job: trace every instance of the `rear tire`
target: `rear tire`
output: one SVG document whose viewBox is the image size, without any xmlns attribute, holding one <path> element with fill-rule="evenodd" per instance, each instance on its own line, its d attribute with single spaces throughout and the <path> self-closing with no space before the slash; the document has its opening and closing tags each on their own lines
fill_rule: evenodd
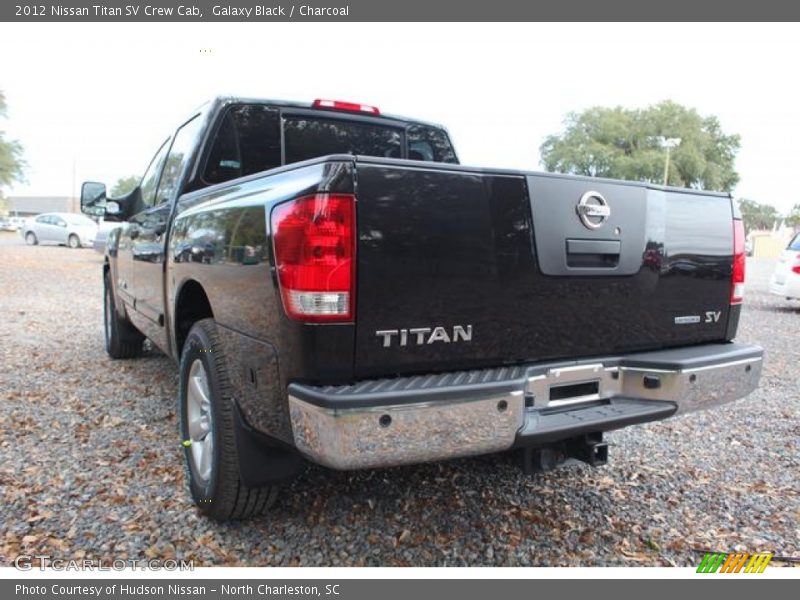
<svg viewBox="0 0 800 600">
<path fill-rule="evenodd" d="M 36 245 L 38 244 L 38 240 L 34 232 L 30 231 L 26 233 L 25 238 L 27 244 L 30 245 Z"/>
<path fill-rule="evenodd" d="M 79 237 L 74 234 L 70 234 L 68 238 L 68 247 L 72 249 L 79 249 L 82 245 Z"/>
<path fill-rule="evenodd" d="M 104 325 L 105 347 L 109 356 L 114 359 L 124 359 L 138 357 L 142 352 L 144 337 L 127 319 L 120 318 L 117 312 L 109 274 L 107 271 L 104 276 Z"/>
<path fill-rule="evenodd" d="M 186 478 L 192 499 L 203 514 L 215 520 L 247 519 L 262 514 L 275 503 L 278 486 L 252 488 L 242 484 L 236 441 L 233 392 L 227 369 L 227 363 L 214 320 L 208 317 L 195 323 L 188 334 L 181 357 L 179 397 L 180 407 L 180 430 L 184 451 Z"/>
</svg>

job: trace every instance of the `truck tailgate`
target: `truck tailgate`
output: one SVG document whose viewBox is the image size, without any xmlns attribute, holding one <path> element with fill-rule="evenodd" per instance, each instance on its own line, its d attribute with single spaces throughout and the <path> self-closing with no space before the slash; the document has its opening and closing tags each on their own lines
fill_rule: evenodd
<svg viewBox="0 0 800 600">
<path fill-rule="evenodd" d="M 358 157 L 356 165 L 358 230 L 355 377 L 418 373 L 627 352 L 724 340 L 728 321 L 733 247 L 731 199 L 724 195 L 656 188 L 640 184 L 542 174 L 528 174 Z M 583 221 L 578 214 L 578 203 L 600 205 L 603 198 L 608 209 L 587 210 Z"/>
</svg>

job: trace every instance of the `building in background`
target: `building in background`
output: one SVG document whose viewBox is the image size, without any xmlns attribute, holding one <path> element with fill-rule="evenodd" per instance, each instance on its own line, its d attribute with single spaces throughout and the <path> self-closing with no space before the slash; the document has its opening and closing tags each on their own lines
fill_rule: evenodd
<svg viewBox="0 0 800 600">
<path fill-rule="evenodd" d="M 9 217 L 20 217 L 25 218 L 37 215 L 42 213 L 57 212 L 80 212 L 80 204 L 79 199 L 66 196 L 10 196 L 6 198 Z"/>
<path fill-rule="evenodd" d="M 775 258 L 779 257 L 795 234 L 793 229 L 781 223 L 772 231 L 766 230 L 755 230 L 750 232 L 747 237 L 750 248 L 749 254 L 758 258 Z"/>
</svg>

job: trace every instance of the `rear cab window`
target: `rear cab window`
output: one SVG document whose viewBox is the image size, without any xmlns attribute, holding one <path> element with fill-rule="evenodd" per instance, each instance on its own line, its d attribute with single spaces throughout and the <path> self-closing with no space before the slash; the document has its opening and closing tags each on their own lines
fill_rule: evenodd
<svg viewBox="0 0 800 600">
<path fill-rule="evenodd" d="M 286 164 L 333 154 L 347 154 L 396 158 L 402 158 L 402 128 L 324 117 L 286 116 L 283 122 Z"/>
<path fill-rule="evenodd" d="M 788 248 L 786 249 L 790 250 L 795 251 L 800 251 L 800 233 L 798 233 L 789 244 Z"/>
<path fill-rule="evenodd" d="M 442 130 L 428 126 L 415 124 L 408 127 L 407 131 L 408 145 L 408 158 L 412 160 L 419 160 L 431 162 L 438 162 L 456 164 L 458 163 L 453 147 L 446 133 Z"/>
<path fill-rule="evenodd" d="M 300 110 L 263 104 L 243 104 L 230 105 L 217 125 L 201 171 L 201 178 L 207 186 L 268 170 L 283 165 L 334 154 L 348 154 L 457 164 L 458 160 L 446 132 L 442 129 L 418 123 L 387 120 L 383 121 L 360 118 L 336 112 Z"/>
</svg>

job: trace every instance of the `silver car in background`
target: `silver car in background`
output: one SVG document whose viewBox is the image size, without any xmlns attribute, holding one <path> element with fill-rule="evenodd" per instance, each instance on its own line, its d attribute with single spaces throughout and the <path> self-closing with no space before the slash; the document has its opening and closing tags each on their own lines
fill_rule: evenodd
<svg viewBox="0 0 800 600">
<path fill-rule="evenodd" d="M 97 234 L 98 226 L 93 220 L 81 214 L 73 213 L 45 213 L 27 220 L 21 232 L 26 242 L 30 245 L 35 245 L 41 243 L 56 243 L 75 248 L 92 245 Z"/>
</svg>

